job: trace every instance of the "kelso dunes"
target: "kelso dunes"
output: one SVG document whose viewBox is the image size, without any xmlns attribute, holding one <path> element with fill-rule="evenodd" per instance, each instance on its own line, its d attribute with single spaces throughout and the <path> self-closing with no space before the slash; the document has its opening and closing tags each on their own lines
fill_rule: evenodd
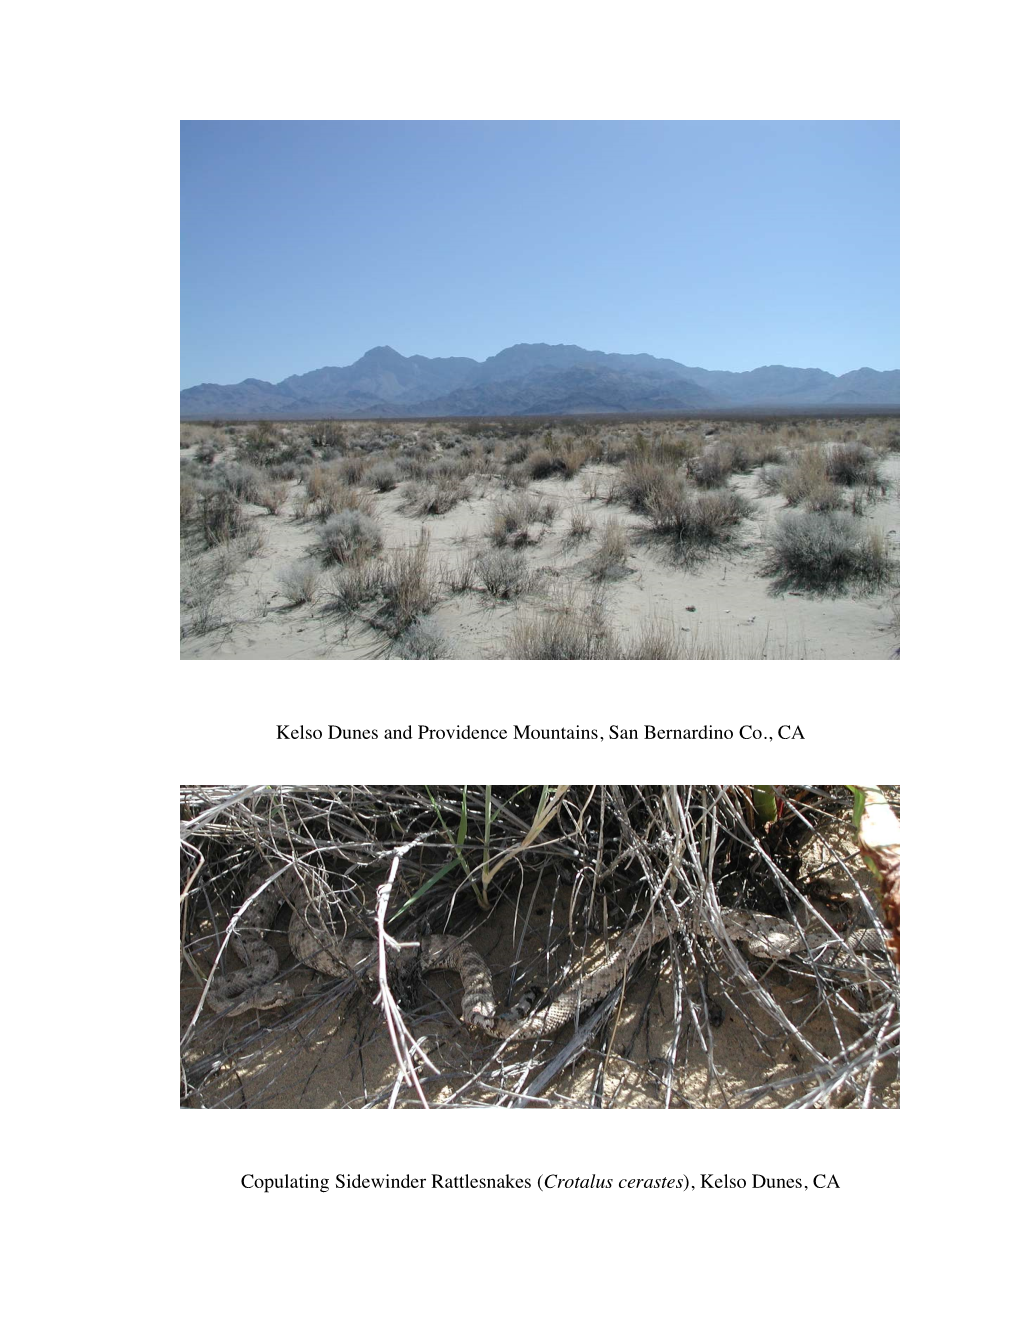
<svg viewBox="0 0 1020 1320">
<path fill-rule="evenodd" d="M 836 415 L 649 416 L 640 414 L 434 418 L 197 420 L 181 424 L 181 651 L 186 659 L 877 659 L 898 657 L 899 419 L 891 410 L 846 410 Z"/>
</svg>

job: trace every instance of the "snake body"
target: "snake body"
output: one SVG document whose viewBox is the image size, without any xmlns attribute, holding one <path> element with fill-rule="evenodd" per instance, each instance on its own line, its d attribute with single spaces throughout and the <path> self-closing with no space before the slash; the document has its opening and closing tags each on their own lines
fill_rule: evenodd
<svg viewBox="0 0 1020 1320">
<path fill-rule="evenodd" d="M 207 1002 L 214 1012 L 234 1016 L 251 1010 L 283 1007 L 294 999 L 293 987 L 275 980 L 279 969 L 278 955 L 264 938 L 285 901 L 293 907 L 287 936 L 293 956 L 301 963 L 329 976 L 377 980 L 378 946 L 375 940 L 341 937 L 324 922 L 319 903 L 312 899 L 292 866 L 266 883 L 272 872 L 262 872 L 250 882 L 230 939 L 246 966 L 238 971 L 214 974 L 207 989 Z M 572 982 L 541 1010 L 534 1010 L 534 996 L 529 992 L 509 1010 L 498 1012 L 492 978 L 485 960 L 466 940 L 444 935 L 428 935 L 412 945 L 387 950 L 387 966 L 396 971 L 416 964 L 422 973 L 442 969 L 457 972 L 463 984 L 462 1018 L 466 1025 L 498 1038 L 528 1039 L 555 1034 L 582 1010 L 607 996 L 641 955 L 680 928 L 680 916 L 673 910 L 667 916 L 656 908 L 643 922 L 608 941 L 597 967 Z M 780 958 L 818 948 L 791 922 L 765 914 L 724 908 L 718 910 L 725 935 L 755 957 Z M 835 968 L 862 951 L 877 952 L 885 946 L 880 932 L 869 928 L 851 933 L 829 961 Z"/>
</svg>

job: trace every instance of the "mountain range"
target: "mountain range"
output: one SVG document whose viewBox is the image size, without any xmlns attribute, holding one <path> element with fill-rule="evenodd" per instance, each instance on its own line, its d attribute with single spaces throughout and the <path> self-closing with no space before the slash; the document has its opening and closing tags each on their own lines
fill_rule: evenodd
<svg viewBox="0 0 1020 1320">
<path fill-rule="evenodd" d="M 707 370 L 644 354 L 603 353 L 570 345 L 518 344 L 480 362 L 464 357 L 439 358 L 405 357 L 388 346 L 375 347 L 350 366 L 321 368 L 274 383 L 250 378 L 233 385 L 202 384 L 180 391 L 182 418 L 420 417 L 637 412 L 704 412 L 743 409 L 788 410 L 887 408 L 899 406 L 899 370 L 878 371 L 865 367 L 837 376 L 820 369 L 767 366 L 744 372 Z"/>
</svg>

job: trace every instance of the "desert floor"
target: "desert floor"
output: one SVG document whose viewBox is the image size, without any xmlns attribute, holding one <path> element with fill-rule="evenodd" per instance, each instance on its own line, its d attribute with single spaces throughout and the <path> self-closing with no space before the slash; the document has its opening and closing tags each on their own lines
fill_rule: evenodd
<svg viewBox="0 0 1020 1320">
<path fill-rule="evenodd" d="M 452 423 L 336 423 L 331 448 L 318 446 L 297 427 L 263 429 L 264 450 L 249 427 L 182 427 L 182 657 L 192 659 L 546 658 L 546 653 L 514 650 L 515 631 L 568 617 L 609 636 L 617 654 L 634 658 L 888 659 L 898 655 L 899 423 L 874 419 L 864 423 L 831 421 L 775 425 L 695 422 L 573 430 L 551 429 L 526 437 L 462 434 Z M 793 478 L 809 449 L 825 459 L 841 443 L 868 453 L 870 484 L 864 491 L 848 486 L 835 494 L 854 513 L 837 515 L 879 535 L 892 568 L 883 581 L 820 589 L 768 576 L 769 542 L 779 518 L 832 507 L 832 486 L 800 496 Z M 332 589 L 337 574 L 351 573 L 352 563 L 322 550 L 323 527 L 351 502 L 376 526 L 382 545 L 368 550 L 380 566 L 405 547 L 422 546 L 431 586 L 421 607 L 397 616 L 377 610 L 369 587 L 363 603 Z M 660 465 L 697 500 L 712 492 L 696 482 L 705 459 L 723 453 L 723 479 L 715 487 L 745 498 L 747 513 L 709 545 L 693 547 L 655 530 L 628 474 L 640 459 Z M 202 536 L 203 505 L 223 489 L 234 503 L 235 534 Z M 499 511 L 526 495 L 541 512 L 512 535 L 496 532 Z M 297 600 L 282 580 L 289 571 L 307 576 L 311 599 Z M 487 589 L 479 564 L 497 581 Z M 274 493 L 261 497 L 260 480 Z"/>
</svg>

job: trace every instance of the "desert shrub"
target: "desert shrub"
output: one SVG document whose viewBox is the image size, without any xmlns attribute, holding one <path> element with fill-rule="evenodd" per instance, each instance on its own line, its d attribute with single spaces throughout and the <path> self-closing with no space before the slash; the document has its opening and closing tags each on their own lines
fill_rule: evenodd
<svg viewBox="0 0 1020 1320">
<path fill-rule="evenodd" d="M 512 625 L 505 647 L 505 658 L 523 660 L 599 660 L 621 658 L 620 645 L 601 602 L 596 599 L 579 608 L 569 604 L 537 615 L 518 616 Z"/>
<path fill-rule="evenodd" d="M 395 657 L 405 660 L 438 660 L 452 658 L 453 649 L 448 639 L 436 622 L 430 619 L 419 619 L 408 627 L 394 642 L 391 653 Z"/>
<path fill-rule="evenodd" d="M 462 501 L 468 498 L 469 492 L 464 482 L 454 473 L 438 474 L 432 479 L 420 482 L 413 482 L 406 491 L 402 503 L 403 508 L 415 516 L 419 517 L 444 515 Z"/>
<path fill-rule="evenodd" d="M 440 600 L 440 584 L 438 576 L 429 561 L 429 534 L 422 530 L 417 544 L 391 552 L 387 576 L 382 585 L 383 605 L 379 616 L 393 634 L 399 636 L 422 615 L 428 613 Z"/>
<path fill-rule="evenodd" d="M 664 464 L 653 458 L 638 457 L 627 460 L 614 487 L 613 498 L 624 501 L 634 512 L 644 512 L 666 491 L 673 491 L 678 483 L 682 484 L 682 478 L 676 468 Z"/>
<path fill-rule="evenodd" d="M 523 439 L 519 439 L 506 445 L 503 452 L 503 461 L 508 466 L 525 464 L 531 451 L 531 445 L 529 441 Z"/>
<path fill-rule="evenodd" d="M 545 448 L 532 451 L 526 459 L 526 466 L 531 480 L 539 480 L 565 472 L 565 465 L 562 459 Z"/>
<path fill-rule="evenodd" d="M 839 595 L 854 587 L 877 588 L 889 580 L 892 574 L 893 564 L 880 530 L 864 528 L 847 513 L 802 512 L 783 515 L 769 534 L 765 573 L 776 578 L 778 589 L 797 588 L 823 594 Z"/>
<path fill-rule="evenodd" d="M 400 473 L 395 463 L 385 461 L 375 463 L 365 474 L 366 483 L 378 492 L 385 492 L 394 489 L 400 480 Z"/>
<path fill-rule="evenodd" d="M 200 511 L 204 538 L 208 546 L 223 545 L 241 535 L 250 525 L 250 520 L 244 512 L 241 502 L 228 490 L 220 488 L 208 491 L 202 494 Z"/>
<path fill-rule="evenodd" d="M 592 534 L 593 526 L 591 517 L 582 509 L 574 509 L 571 514 L 570 525 L 568 533 L 568 537 L 573 540 L 580 540 L 588 538 Z"/>
<path fill-rule="evenodd" d="M 190 478 L 182 476 L 180 483 L 180 522 L 185 522 L 193 516 L 198 500 L 199 491 L 196 482 Z"/>
<path fill-rule="evenodd" d="M 520 463 L 505 468 L 501 476 L 501 484 L 510 489 L 526 489 L 531 483 L 530 471 L 526 463 Z"/>
<path fill-rule="evenodd" d="M 672 623 L 661 620 L 648 620 L 642 623 L 637 637 L 625 649 L 624 658 L 634 660 L 672 660 L 684 658 L 686 650 L 682 637 Z"/>
<path fill-rule="evenodd" d="M 471 555 L 464 555 L 455 563 L 448 562 L 443 569 L 443 583 L 447 590 L 457 594 L 465 592 L 472 589 L 475 573 L 475 557 Z"/>
<path fill-rule="evenodd" d="M 562 467 L 562 476 L 565 481 L 574 478 L 591 456 L 589 449 L 578 447 L 569 447 L 564 449 L 560 459 Z"/>
<path fill-rule="evenodd" d="M 261 527 L 249 518 L 243 527 L 233 543 L 241 557 L 246 558 L 260 556 L 266 551 L 266 539 Z"/>
<path fill-rule="evenodd" d="M 378 560 L 369 559 L 354 562 L 334 570 L 326 585 L 330 608 L 343 613 L 353 613 L 363 605 L 381 596 L 389 577 L 388 565 Z"/>
<path fill-rule="evenodd" d="M 305 433 L 313 446 L 326 449 L 341 449 L 346 447 L 344 428 L 339 422 L 326 420 L 310 422 Z"/>
<path fill-rule="evenodd" d="M 226 589 L 228 579 L 236 566 L 234 558 L 228 548 L 208 558 L 190 563 L 182 570 L 180 599 L 183 614 L 188 616 L 186 625 L 182 627 L 182 635 L 204 635 L 221 625 L 225 621 L 216 608 Z"/>
<path fill-rule="evenodd" d="M 620 577 L 625 572 L 628 555 L 628 544 L 625 530 L 618 520 L 613 517 L 604 524 L 600 534 L 598 545 L 589 567 L 590 576 L 598 581 Z"/>
<path fill-rule="evenodd" d="M 279 482 L 267 481 L 258 486 L 253 494 L 251 502 L 266 509 L 269 514 L 277 516 L 286 503 L 289 492 L 289 484 L 285 482 Z"/>
<path fill-rule="evenodd" d="M 781 495 L 783 484 L 789 471 L 785 465 L 776 463 L 768 463 L 761 467 L 757 476 L 757 484 L 761 493 L 768 495 Z"/>
<path fill-rule="evenodd" d="M 813 445 L 800 451 L 791 463 L 787 465 L 779 483 L 780 491 L 789 506 L 801 506 L 814 511 L 824 511 L 839 508 L 842 504 L 842 494 L 830 480 L 826 455 L 820 446 Z"/>
<path fill-rule="evenodd" d="M 369 517 L 373 514 L 376 503 L 375 496 L 370 492 L 340 483 L 333 483 L 327 485 L 315 503 L 317 517 L 324 522 L 333 516 L 347 510 L 357 511 Z"/>
<path fill-rule="evenodd" d="M 730 446 L 717 445 L 709 448 L 697 459 L 691 460 L 689 470 L 696 485 L 703 489 L 713 489 L 722 487 L 727 483 L 733 470 L 733 451 Z"/>
<path fill-rule="evenodd" d="M 334 485 L 334 480 L 328 467 L 321 465 L 316 465 L 309 470 L 305 477 L 305 489 L 310 499 L 316 501 L 320 499 L 329 486 Z"/>
<path fill-rule="evenodd" d="M 509 599 L 520 595 L 530 588 L 533 576 L 522 557 L 509 548 L 490 551 L 479 556 L 475 564 L 475 570 L 485 589 L 491 596 L 502 599 Z"/>
<path fill-rule="evenodd" d="M 238 446 L 238 455 L 256 466 L 264 466 L 279 459 L 286 442 L 278 428 L 273 422 L 263 419 L 248 431 Z"/>
<path fill-rule="evenodd" d="M 826 471 L 830 480 L 838 485 L 850 487 L 866 486 L 873 487 L 878 484 L 877 468 L 878 456 L 871 448 L 858 442 L 833 445 L 827 456 L 826 463 Z"/>
<path fill-rule="evenodd" d="M 656 494 L 647 510 L 655 532 L 675 537 L 685 549 L 708 549 L 725 541 L 734 527 L 748 515 L 749 505 L 745 498 L 733 491 L 713 491 L 697 494 L 690 493 L 680 481 Z"/>
<path fill-rule="evenodd" d="M 747 473 L 767 463 L 781 463 L 785 455 L 783 447 L 775 433 L 765 430 L 748 429 L 727 435 L 727 444 L 731 472 Z"/>
<path fill-rule="evenodd" d="M 278 579 L 281 591 L 287 601 L 292 605 L 314 602 L 319 589 L 320 575 L 319 571 L 311 561 L 303 561 L 289 566 L 280 573 Z"/>
<path fill-rule="evenodd" d="M 238 499 L 247 503 L 257 503 L 255 497 L 263 481 L 263 474 L 261 470 L 249 463 L 230 462 L 222 464 L 217 471 L 219 478 L 226 489 Z"/>
<path fill-rule="evenodd" d="M 322 528 L 320 534 L 319 549 L 326 563 L 348 564 L 356 560 L 369 559 L 381 549 L 383 538 L 378 525 L 367 515 L 356 509 L 345 509 L 329 518 Z"/>
<path fill-rule="evenodd" d="M 525 493 L 521 493 L 497 504 L 490 514 L 490 525 L 487 535 L 496 547 L 525 545 L 529 539 L 528 529 L 531 524 L 543 519 L 543 503 L 536 496 Z"/>
<path fill-rule="evenodd" d="M 366 460 L 362 454 L 350 454 L 335 460 L 329 467 L 338 482 L 351 486 L 360 484 L 364 475 L 366 467 Z"/>
</svg>

